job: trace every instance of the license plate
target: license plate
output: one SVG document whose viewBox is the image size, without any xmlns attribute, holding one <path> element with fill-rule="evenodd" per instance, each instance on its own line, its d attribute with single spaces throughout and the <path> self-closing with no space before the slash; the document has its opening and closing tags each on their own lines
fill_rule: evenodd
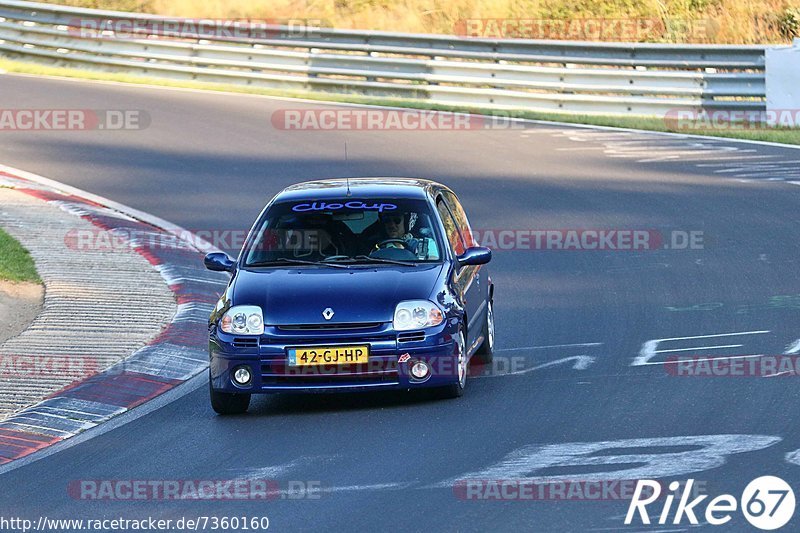
<svg viewBox="0 0 800 533">
<path fill-rule="evenodd" d="M 336 364 L 349 364 L 368 363 L 369 357 L 369 347 L 366 345 L 358 345 L 354 346 L 319 347 L 297 348 L 288 349 L 288 362 L 289 366 L 302 366 Z"/>
</svg>

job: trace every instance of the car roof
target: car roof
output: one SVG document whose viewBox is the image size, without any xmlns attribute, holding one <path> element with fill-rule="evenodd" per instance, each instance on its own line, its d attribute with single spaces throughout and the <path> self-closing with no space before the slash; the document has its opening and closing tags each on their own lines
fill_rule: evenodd
<svg viewBox="0 0 800 533">
<path fill-rule="evenodd" d="M 416 178 L 388 177 L 361 177 L 357 178 L 338 178 L 303 182 L 292 185 L 284 189 L 276 196 L 275 202 L 342 198 L 348 196 L 348 187 L 352 197 L 357 198 L 384 197 L 425 199 L 428 194 L 440 189 L 448 189 L 435 181 Z"/>
</svg>

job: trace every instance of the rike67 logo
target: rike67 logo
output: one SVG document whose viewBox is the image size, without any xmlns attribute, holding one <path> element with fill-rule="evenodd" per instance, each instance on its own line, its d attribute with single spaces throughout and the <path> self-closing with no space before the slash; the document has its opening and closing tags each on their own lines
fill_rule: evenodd
<svg viewBox="0 0 800 533">
<path fill-rule="evenodd" d="M 702 516 L 707 524 L 716 526 L 728 523 L 739 508 L 750 525 L 762 530 L 774 530 L 782 527 L 790 521 L 795 511 L 795 496 L 791 487 L 783 479 L 773 476 L 762 476 L 751 481 L 745 488 L 739 500 L 729 494 L 723 494 L 715 497 L 706 503 Z M 626 525 L 632 524 L 637 513 L 642 524 L 650 524 L 651 520 L 646 507 L 656 502 L 663 503 L 657 522 L 661 525 L 667 524 L 671 514 L 674 501 L 678 500 L 671 523 L 678 526 L 685 518 L 691 525 L 699 525 L 700 505 L 709 495 L 699 495 L 690 500 L 694 480 L 690 479 L 685 483 L 674 481 L 668 485 L 669 492 L 663 498 L 661 494 L 662 484 L 654 480 L 639 480 L 636 487 L 624 521 Z M 678 492 L 682 486 L 682 493 Z"/>
</svg>

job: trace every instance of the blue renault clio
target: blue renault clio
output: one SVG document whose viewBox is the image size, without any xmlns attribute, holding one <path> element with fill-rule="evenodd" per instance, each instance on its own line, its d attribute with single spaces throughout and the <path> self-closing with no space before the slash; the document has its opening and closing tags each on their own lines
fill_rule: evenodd
<svg viewBox="0 0 800 533">
<path fill-rule="evenodd" d="M 444 398 L 463 395 L 470 358 L 475 354 L 485 362 L 491 361 L 494 343 L 493 284 L 485 265 L 491 260 L 491 250 L 476 246 L 466 214 L 454 192 L 442 185 L 428 180 L 400 178 L 354 178 L 304 182 L 284 189 L 268 203 L 251 229 L 237 261 L 220 252 L 206 255 L 205 264 L 209 270 L 231 272 L 231 280 L 209 320 L 210 394 L 212 408 L 221 415 L 246 412 L 252 393 L 355 391 L 436 387 Z"/>
</svg>

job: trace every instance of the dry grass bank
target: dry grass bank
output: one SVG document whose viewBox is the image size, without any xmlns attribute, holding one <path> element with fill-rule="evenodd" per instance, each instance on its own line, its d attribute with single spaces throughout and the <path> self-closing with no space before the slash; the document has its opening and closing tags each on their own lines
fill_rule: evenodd
<svg viewBox="0 0 800 533">
<path fill-rule="evenodd" d="M 79 6 L 144 12 L 185 17 L 277 19 L 319 19 L 335 27 L 426 33 L 450 34 L 463 32 L 466 21 L 473 21 L 472 31 L 488 37 L 509 36 L 564 38 L 661 42 L 698 42 L 748 44 L 789 42 L 793 36 L 800 36 L 800 0 L 189 0 L 59 0 L 52 2 Z M 601 38 L 595 26 L 600 19 L 607 21 L 628 21 L 646 29 L 636 31 L 611 23 Z M 487 26 L 486 19 L 511 20 L 507 27 Z"/>
</svg>

